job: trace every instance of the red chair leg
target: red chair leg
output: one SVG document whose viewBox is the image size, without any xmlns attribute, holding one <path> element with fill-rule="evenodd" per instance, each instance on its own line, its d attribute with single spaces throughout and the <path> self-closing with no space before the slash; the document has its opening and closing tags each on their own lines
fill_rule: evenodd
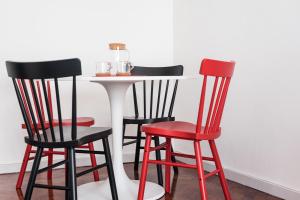
<svg viewBox="0 0 300 200">
<path fill-rule="evenodd" d="M 221 163 L 219 155 L 217 150 L 216 145 L 214 140 L 210 140 L 209 143 L 212 153 L 214 159 L 216 164 L 216 168 L 219 170 L 219 173 L 218 173 L 221 184 L 225 198 L 227 200 L 231 200 L 231 198 L 228 185 L 226 180 L 225 176 Z"/>
<path fill-rule="evenodd" d="M 31 149 L 32 151 L 32 146 L 27 144 L 27 145 L 24 155 L 21 167 L 18 178 L 16 186 L 16 189 L 20 189 L 22 185 L 24 177 L 26 170 L 30 155 Z"/>
<path fill-rule="evenodd" d="M 53 163 L 53 150 L 54 149 L 50 148 L 48 150 L 48 166 L 52 165 Z M 52 168 L 50 168 L 49 170 L 48 168 L 47 174 L 47 178 L 48 180 L 52 179 Z"/>
<path fill-rule="evenodd" d="M 205 182 L 204 173 L 203 161 L 201 153 L 200 142 L 198 141 L 194 141 L 195 154 L 197 169 L 198 174 L 199 178 L 199 183 L 201 196 L 201 200 L 206 200 L 208 199 L 207 194 Z"/>
<path fill-rule="evenodd" d="M 139 185 L 138 200 L 143 200 L 144 198 L 144 196 L 146 181 L 148 167 L 148 163 L 150 152 L 151 136 L 147 134 L 144 149 L 144 154 L 142 166 L 141 176 Z"/>
<path fill-rule="evenodd" d="M 95 154 L 92 154 L 91 152 L 90 156 L 92 167 L 96 167 L 97 165 L 96 158 Z M 99 174 L 98 170 L 94 171 L 93 170 L 94 181 L 99 181 Z M 93 143 L 89 143 L 88 146 L 90 151 L 94 151 L 94 147 Z"/>
<path fill-rule="evenodd" d="M 171 167 L 169 165 L 165 165 L 165 189 L 166 193 L 170 193 L 171 189 L 170 190 L 171 186 L 171 182 L 170 184 L 171 178 Z M 170 138 L 166 138 L 166 162 L 171 162 L 171 140 Z"/>
</svg>

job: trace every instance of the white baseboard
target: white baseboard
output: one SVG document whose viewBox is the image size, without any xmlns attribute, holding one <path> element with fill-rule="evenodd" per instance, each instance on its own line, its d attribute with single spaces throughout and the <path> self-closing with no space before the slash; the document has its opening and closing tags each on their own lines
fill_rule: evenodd
<svg viewBox="0 0 300 200">
<path fill-rule="evenodd" d="M 258 190 L 269 194 L 283 199 L 290 200 L 299 200 L 300 198 L 300 191 L 288 188 L 279 184 L 275 183 L 252 176 L 239 171 L 229 169 L 225 167 L 224 168 L 224 172 L 227 179 L 241 184 Z M 211 163 L 205 162 L 204 165 L 205 170 L 211 172 L 211 171 L 215 170 L 215 166 Z M 176 158 L 179 160 L 187 163 L 192 164 L 195 162 L 191 162 L 191 159 L 183 158 Z"/>
</svg>

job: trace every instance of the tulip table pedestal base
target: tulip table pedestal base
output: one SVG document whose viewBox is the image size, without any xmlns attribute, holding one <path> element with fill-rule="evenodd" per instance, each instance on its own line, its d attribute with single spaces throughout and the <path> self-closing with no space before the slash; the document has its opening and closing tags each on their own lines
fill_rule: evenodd
<svg viewBox="0 0 300 200">
<path fill-rule="evenodd" d="M 88 183 L 78 187 L 78 199 L 81 200 L 112 200 L 110 187 L 108 179 L 104 181 Z M 119 200 L 136 200 L 137 198 L 138 189 L 139 185 L 139 181 L 137 180 L 130 180 L 127 185 L 124 185 L 124 187 L 120 186 L 116 189 L 118 189 Z M 151 182 L 147 182 L 146 185 L 144 200 L 155 200 L 159 199 L 163 196 L 165 192 L 164 188 L 157 184 Z"/>
<path fill-rule="evenodd" d="M 142 81 L 146 79 L 152 77 L 113 77 L 109 78 L 105 77 L 96 77 L 89 80 L 93 82 L 99 83 L 104 86 L 107 92 L 110 102 L 111 113 L 112 131 L 113 131 L 112 138 L 113 166 L 116 184 L 118 195 L 119 200 L 136 200 L 138 195 L 139 181 L 131 180 L 127 175 L 124 168 L 123 164 L 122 145 L 123 125 L 123 121 L 124 101 L 127 89 L 133 83 L 138 81 Z M 78 200 L 112 200 L 109 182 L 110 181 L 106 180 L 101 182 L 93 182 L 78 186 Z M 163 187 L 155 183 L 147 182 L 146 186 L 145 195 L 145 200 L 154 200 L 158 199 L 163 196 L 165 192 Z"/>
</svg>

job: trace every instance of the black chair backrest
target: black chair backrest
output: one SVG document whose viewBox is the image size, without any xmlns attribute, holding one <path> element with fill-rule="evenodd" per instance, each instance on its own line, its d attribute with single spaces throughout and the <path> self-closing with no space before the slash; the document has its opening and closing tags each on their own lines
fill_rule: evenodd
<svg viewBox="0 0 300 200">
<path fill-rule="evenodd" d="M 30 140 L 32 140 L 36 137 L 40 142 L 55 142 L 59 139 L 55 137 L 52 118 L 52 109 L 49 100 L 45 82 L 47 80 L 53 80 L 55 85 L 55 89 L 58 119 L 59 119 L 59 127 L 60 141 L 64 141 L 64 136 L 62 122 L 62 115 L 60 99 L 60 95 L 58 81 L 59 78 L 72 77 L 72 123 L 71 136 L 72 140 L 76 140 L 77 136 L 77 128 L 76 126 L 77 122 L 76 99 L 76 76 L 81 75 L 81 63 L 78 58 L 71 59 L 39 62 L 17 62 L 7 61 L 6 64 L 8 76 L 11 77 L 14 85 L 18 100 Z M 42 84 L 42 89 L 47 112 L 48 124 L 46 124 L 46 120 L 43 116 L 43 109 L 41 101 L 39 103 L 36 85 L 36 81 L 40 81 Z M 46 128 L 50 128 L 51 137 L 49 139 L 46 133 Z M 28 84 L 32 92 L 32 96 L 29 95 Z M 37 115 L 33 114 L 37 112 Z"/>
<path fill-rule="evenodd" d="M 139 76 L 183 76 L 183 65 L 175 65 L 177 66 L 161 67 L 147 67 L 135 66 L 131 72 L 132 75 Z M 165 88 L 164 92 L 163 103 L 160 114 L 159 114 L 161 98 L 162 87 L 163 81 L 159 79 L 156 106 L 156 111 L 154 114 L 153 107 L 153 103 L 156 103 L 153 99 L 154 87 L 154 80 L 151 80 L 150 98 L 149 103 L 150 103 L 149 112 L 149 119 L 156 118 L 161 118 L 165 117 L 165 113 L 168 95 L 169 90 L 170 80 L 166 80 Z M 167 117 L 171 117 L 172 115 L 176 94 L 178 84 L 178 80 L 175 80 L 174 86 Z M 143 112 L 144 110 L 143 116 L 146 120 L 147 116 L 147 102 L 146 91 L 147 87 L 146 85 L 146 81 L 143 81 Z M 133 95 L 134 105 L 135 117 L 138 118 L 139 116 L 138 103 L 137 99 L 136 84 L 133 84 Z"/>
</svg>

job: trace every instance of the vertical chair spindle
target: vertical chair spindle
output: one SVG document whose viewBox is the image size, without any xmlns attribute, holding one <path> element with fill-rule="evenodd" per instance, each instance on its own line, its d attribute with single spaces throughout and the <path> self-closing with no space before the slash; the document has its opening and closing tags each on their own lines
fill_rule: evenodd
<svg viewBox="0 0 300 200">
<path fill-rule="evenodd" d="M 51 96 L 50 98 L 48 95 L 49 94 L 47 89 L 46 88 L 45 81 L 46 80 L 42 79 L 42 87 L 44 95 L 44 98 L 46 106 L 47 116 L 48 114 L 49 125 L 51 133 L 52 141 L 55 142 L 56 140 L 55 133 L 54 135 L 53 123 L 52 108 L 51 110 L 52 104 L 51 106 L 50 100 Z"/>
<path fill-rule="evenodd" d="M 168 93 L 169 84 L 169 80 L 168 79 L 166 83 L 165 94 L 163 104 L 162 110 L 161 117 L 164 117 L 164 113 L 167 99 Z"/>
<path fill-rule="evenodd" d="M 41 109 L 37 95 L 35 85 L 33 80 L 31 78 L 30 80 L 30 84 L 33 91 L 33 99 L 35 103 L 37 114 L 37 116 L 41 125 L 43 137 L 46 142 L 48 142 L 48 138 L 46 132 L 45 124 L 42 116 Z"/>
<path fill-rule="evenodd" d="M 57 110 L 59 122 L 59 126 L 60 138 L 61 141 L 64 141 L 63 129 L 62 120 L 61 112 L 60 97 L 59 91 L 58 80 L 57 78 L 54 78 L 55 88 L 56 96 Z"/>
<path fill-rule="evenodd" d="M 36 121 L 32 106 L 30 98 L 28 92 L 26 84 L 24 80 L 25 79 L 21 79 L 22 87 L 24 91 L 25 96 L 27 104 L 28 104 L 29 111 L 31 116 L 32 121 L 36 135 L 37 135 L 38 141 L 41 141 L 41 139 L 38 127 Z M 29 126 L 30 128 L 32 127 L 30 126 Z"/>
</svg>

